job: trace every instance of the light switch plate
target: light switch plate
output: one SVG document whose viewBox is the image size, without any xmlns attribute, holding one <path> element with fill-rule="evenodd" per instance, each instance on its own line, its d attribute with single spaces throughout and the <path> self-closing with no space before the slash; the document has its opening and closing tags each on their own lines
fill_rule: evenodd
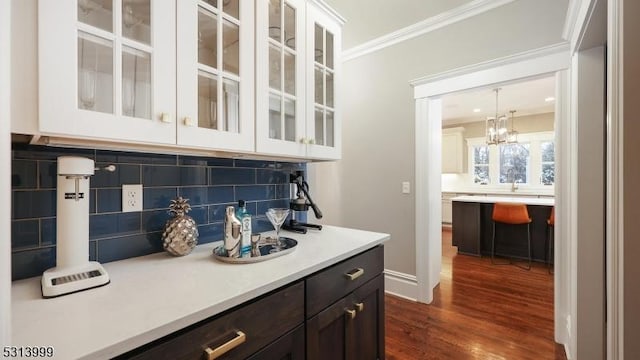
<svg viewBox="0 0 640 360">
<path fill-rule="evenodd" d="M 405 194 L 409 194 L 411 190 L 410 189 L 410 182 L 402 182 L 402 193 Z"/>
<path fill-rule="evenodd" d="M 143 207 L 143 188 L 141 184 L 122 184 L 122 212 L 129 212 L 142 211 Z"/>
</svg>

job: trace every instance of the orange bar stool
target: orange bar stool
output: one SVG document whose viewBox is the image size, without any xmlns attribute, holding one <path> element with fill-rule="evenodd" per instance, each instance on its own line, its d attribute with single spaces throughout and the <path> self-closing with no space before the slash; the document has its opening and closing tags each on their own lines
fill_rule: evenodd
<svg viewBox="0 0 640 360">
<path fill-rule="evenodd" d="M 513 263 L 510 261 L 506 263 L 499 263 L 495 261 L 495 248 L 496 224 L 521 225 L 527 225 L 528 264 L 526 267 L 517 264 L 515 265 L 527 270 L 531 269 L 532 256 L 531 251 L 531 233 L 530 225 L 532 221 L 529 216 L 526 204 L 516 203 L 495 203 L 493 209 L 492 217 L 493 223 L 493 232 L 491 248 L 491 260 L 492 264 L 500 265 L 511 264 Z"/>
<path fill-rule="evenodd" d="M 548 270 L 550 274 L 553 274 L 553 261 L 554 239 L 554 235 L 555 213 L 555 207 L 552 208 L 550 215 L 547 221 L 547 236 L 546 241 L 547 239 L 548 254 L 547 258 Z"/>
</svg>

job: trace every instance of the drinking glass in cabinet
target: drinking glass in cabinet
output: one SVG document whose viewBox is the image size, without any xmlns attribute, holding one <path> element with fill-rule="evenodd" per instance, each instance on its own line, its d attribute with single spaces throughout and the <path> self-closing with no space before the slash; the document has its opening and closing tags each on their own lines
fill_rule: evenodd
<svg viewBox="0 0 640 360">
<path fill-rule="evenodd" d="M 123 45 L 122 50 L 122 105 L 123 115 L 140 118 L 151 119 L 151 55 L 147 52 L 128 47 Z"/>
<path fill-rule="evenodd" d="M 113 16 L 113 7 L 112 0 L 78 0 L 77 4 L 78 8 L 78 21 L 83 23 L 103 30 L 108 32 L 112 32 Z"/>
<path fill-rule="evenodd" d="M 239 83 L 236 81 L 228 79 L 224 79 L 223 83 L 224 103 L 224 116 L 223 131 L 233 132 L 237 133 L 240 131 L 239 126 L 240 111 L 239 104 Z"/>
<path fill-rule="evenodd" d="M 288 4 L 286 2 L 284 5 L 285 12 L 284 10 L 284 37 L 285 41 L 284 42 L 286 46 L 294 50 L 296 49 L 295 29 L 296 27 L 296 16 L 295 9 Z"/>
<path fill-rule="evenodd" d="M 270 94 L 269 99 L 269 137 L 273 139 L 282 139 L 282 121 L 281 100 L 280 96 Z"/>
<path fill-rule="evenodd" d="M 281 0 L 269 0 L 269 37 L 275 41 L 280 42 L 282 29 L 281 26 Z"/>
<path fill-rule="evenodd" d="M 295 116 L 296 112 L 295 105 L 295 101 L 290 99 L 284 98 L 284 110 L 285 108 L 284 117 L 284 131 L 285 133 L 284 140 L 289 141 L 295 141 Z"/>
<path fill-rule="evenodd" d="M 215 69 L 217 68 L 217 16 L 199 6 L 198 17 L 198 62 L 201 64 L 206 65 Z"/>
<path fill-rule="evenodd" d="M 223 23 L 223 70 L 232 74 L 239 75 L 239 26 L 224 18 Z"/>
<path fill-rule="evenodd" d="M 269 48 L 269 86 L 271 89 L 281 91 L 281 80 L 282 76 L 281 67 L 281 56 L 282 50 L 270 43 Z"/>
<path fill-rule="evenodd" d="M 79 31 L 78 34 L 78 107 L 82 109 L 109 113 L 113 113 L 113 46 L 111 41 Z"/>
<path fill-rule="evenodd" d="M 137 41 L 144 44 L 150 44 L 151 31 L 150 22 L 150 0 L 124 0 L 122 4 L 122 30 L 123 36 L 129 39 Z"/>
<path fill-rule="evenodd" d="M 296 92 L 295 85 L 295 70 L 296 60 L 295 55 L 291 53 L 286 49 L 284 52 L 284 91 L 287 93 L 295 96 Z"/>
<path fill-rule="evenodd" d="M 200 70 L 198 76 L 198 127 L 213 129 L 217 129 L 217 79 L 215 76 Z"/>
</svg>

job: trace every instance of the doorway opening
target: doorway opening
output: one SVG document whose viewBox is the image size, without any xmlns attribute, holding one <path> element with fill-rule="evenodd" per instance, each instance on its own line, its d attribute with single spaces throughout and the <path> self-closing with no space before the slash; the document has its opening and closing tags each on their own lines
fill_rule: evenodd
<svg viewBox="0 0 640 360">
<path fill-rule="evenodd" d="M 433 290 L 440 282 L 440 274 L 442 267 L 442 178 L 438 176 L 428 176 L 428 174 L 441 174 L 443 102 L 446 95 L 473 90 L 508 86 L 526 80 L 552 78 L 555 86 L 554 122 L 557 126 L 554 138 L 556 152 L 560 152 L 567 144 L 566 128 L 563 124 L 567 118 L 568 87 L 567 72 L 570 60 L 565 47 L 550 48 L 488 63 L 422 79 L 413 82 L 416 105 L 416 263 L 417 270 L 418 301 L 428 303 L 433 300 Z M 559 290 L 554 294 L 554 337 L 556 342 L 563 343 L 566 335 L 565 319 L 567 311 L 568 295 L 566 280 L 568 269 L 556 265 L 554 276 L 554 288 Z M 556 183 L 554 192 L 557 209 L 567 205 L 562 202 L 563 194 L 557 193 L 562 184 Z M 555 247 L 555 259 L 566 259 L 566 250 L 561 244 Z M 565 171 L 566 164 L 560 163 L 555 166 L 556 176 Z M 563 230 L 561 222 L 554 228 L 555 238 L 561 236 Z M 506 185 L 506 180 L 501 185 L 499 174 L 495 186 Z"/>
</svg>

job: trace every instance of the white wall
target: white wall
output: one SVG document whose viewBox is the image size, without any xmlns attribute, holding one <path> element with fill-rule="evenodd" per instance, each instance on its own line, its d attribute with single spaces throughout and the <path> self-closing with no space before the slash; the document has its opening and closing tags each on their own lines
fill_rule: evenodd
<svg viewBox="0 0 640 360">
<path fill-rule="evenodd" d="M 11 195 L 10 191 L 11 187 L 10 134 L 10 79 L 11 75 L 9 54 L 11 17 L 11 3 L 7 1 L 0 1 L 0 80 L 0 128 L 0 198 L 5 199 L 0 206 L 0 344 L 9 346 L 11 325 L 10 313 L 11 297 L 11 239 L 10 223 L 11 215 Z"/>
<path fill-rule="evenodd" d="M 323 205 L 325 214 L 341 214 L 334 224 L 390 233 L 392 238 L 387 244 L 385 254 L 385 268 L 412 275 L 416 275 L 415 248 L 415 194 L 401 194 L 401 182 L 415 179 L 414 130 L 415 117 L 413 91 L 409 84 L 412 79 L 561 42 L 560 36 L 567 6 L 567 1 L 547 0 L 520 0 L 379 51 L 352 60 L 344 64 L 341 94 L 346 94 L 343 99 L 343 159 L 337 163 L 308 165 L 318 170 L 314 189 L 324 186 L 342 194 L 339 198 L 317 196 L 317 201 Z M 336 2 L 335 7 L 340 13 L 340 4 Z"/>
</svg>

